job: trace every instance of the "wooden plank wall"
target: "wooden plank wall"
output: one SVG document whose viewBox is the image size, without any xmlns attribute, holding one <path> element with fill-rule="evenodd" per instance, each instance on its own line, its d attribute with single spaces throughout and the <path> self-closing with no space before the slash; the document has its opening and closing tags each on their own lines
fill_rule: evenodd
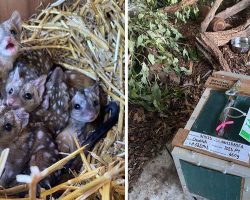
<svg viewBox="0 0 250 200">
<path fill-rule="evenodd" d="M 27 19 L 34 13 L 36 9 L 40 4 L 42 2 L 45 8 L 47 4 L 53 1 L 51 0 L 11 0 L 0 0 L 0 22 L 1 22 L 9 18 L 11 14 L 14 10 L 18 10 L 21 14 L 23 20 Z"/>
</svg>

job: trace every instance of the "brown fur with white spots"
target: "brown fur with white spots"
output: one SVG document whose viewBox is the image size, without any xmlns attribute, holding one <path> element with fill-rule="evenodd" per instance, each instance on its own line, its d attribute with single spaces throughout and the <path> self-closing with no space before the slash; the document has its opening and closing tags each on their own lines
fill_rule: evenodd
<svg viewBox="0 0 250 200">
<path fill-rule="evenodd" d="M 9 155 L 6 164 L 4 172 L 0 180 L 0 185 L 3 187 L 8 187 L 12 186 L 16 184 L 15 179 L 16 175 L 28 170 L 26 169 L 32 166 L 36 165 L 41 170 L 45 169 L 52 164 L 57 161 L 58 156 L 58 152 L 55 144 L 47 131 L 39 127 L 31 127 L 27 128 L 28 123 L 29 119 L 29 114 L 24 111 L 24 109 L 10 110 L 12 109 L 3 105 L 0 108 L 0 151 L 6 148 L 10 149 Z"/>
<path fill-rule="evenodd" d="M 57 136 L 56 141 L 58 148 L 60 152 L 69 153 L 70 153 L 76 150 L 75 142 L 74 141 L 74 137 L 79 138 L 86 124 L 94 121 L 98 116 L 100 111 L 99 92 L 99 88 L 98 84 L 94 84 L 96 85 L 86 88 L 85 88 L 83 92 L 77 91 L 71 101 L 70 116 L 70 121 L 68 126 Z"/>
<path fill-rule="evenodd" d="M 42 104 L 37 110 L 32 117 L 35 121 L 42 121 L 51 131 L 55 137 L 58 133 L 64 129 L 68 122 L 69 118 L 69 103 L 70 99 L 68 91 L 68 88 L 64 81 L 64 73 L 60 67 L 57 67 L 52 73 L 49 79 L 46 84 L 46 90 L 44 95 Z"/>
<path fill-rule="evenodd" d="M 14 65 L 14 69 L 10 74 L 7 81 L 5 88 L 6 97 L 7 97 L 6 101 L 7 105 L 14 107 L 24 107 L 24 105 L 22 105 L 21 99 L 23 95 L 21 94 L 20 96 L 21 89 L 25 86 L 23 85 L 31 84 L 40 77 L 48 74 L 52 67 L 52 61 L 50 56 L 45 50 L 41 50 L 37 51 L 31 50 L 33 51 L 28 51 L 22 52 L 22 53 L 17 59 L 17 60 Z M 36 108 L 38 106 L 32 106 L 31 104 L 30 108 L 31 107 L 28 111 L 30 112 L 32 108 Z M 29 105 L 33 102 L 28 102 Z M 44 86 L 43 86 L 39 88 L 44 88 Z M 36 99 L 39 100 L 39 105 L 41 100 Z M 46 78 L 43 80 L 46 81 Z"/>
</svg>

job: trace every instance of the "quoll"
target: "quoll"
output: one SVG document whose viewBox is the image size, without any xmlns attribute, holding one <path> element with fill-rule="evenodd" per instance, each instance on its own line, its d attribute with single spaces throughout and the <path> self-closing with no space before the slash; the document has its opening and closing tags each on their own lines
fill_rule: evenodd
<svg viewBox="0 0 250 200">
<path fill-rule="evenodd" d="M 15 107 L 16 106 L 21 106 L 20 103 L 19 95 L 22 87 L 26 84 L 35 80 L 44 75 L 48 75 L 53 65 L 50 55 L 44 50 L 35 51 L 33 50 L 31 51 L 25 51 L 21 53 L 14 64 L 14 68 L 10 73 L 7 80 L 6 87 L 5 85 L 6 101 L 7 105 Z"/>
<path fill-rule="evenodd" d="M 45 84 L 47 79 L 47 75 L 43 75 L 33 80 L 31 80 L 25 83 L 23 78 L 20 75 L 19 68 L 16 68 L 12 78 L 11 79 L 6 85 L 7 98 L 6 101 L 7 105 L 12 107 L 15 108 L 20 108 L 20 107 L 24 108 L 27 112 L 31 112 L 35 110 L 41 103 L 43 99 L 43 95 L 45 90 Z"/>
<path fill-rule="evenodd" d="M 9 187 L 16 184 L 15 179 L 17 174 L 23 173 L 25 171 L 31 166 L 38 166 L 39 169 L 42 170 L 46 168 L 52 164 L 57 161 L 58 156 L 58 152 L 55 144 L 49 134 L 46 130 L 40 127 L 27 127 L 29 120 L 29 114 L 22 108 L 14 110 L 4 105 L 0 105 L 0 112 L 0 151 L 6 148 L 10 149 L 9 155 L 6 164 L 4 172 L 0 179 L 0 185 L 3 187 Z M 46 180 L 46 185 L 49 186 L 48 180 Z"/>
<path fill-rule="evenodd" d="M 33 116 L 36 122 L 40 120 L 43 121 L 46 125 L 52 132 L 55 137 L 59 132 L 63 130 L 68 122 L 69 118 L 69 105 L 70 99 L 68 91 L 68 88 L 64 81 L 64 73 L 60 67 L 56 67 L 58 68 L 55 68 L 46 84 L 46 88 L 41 106 L 36 110 Z"/>
<path fill-rule="evenodd" d="M 0 24 L 0 78 L 1 84 L 2 86 L 5 82 L 7 78 L 9 72 L 13 67 L 13 63 L 18 55 L 20 43 L 20 38 L 22 26 L 22 23 L 21 18 L 19 12 L 15 11 L 14 11 L 9 19 Z M 3 89 L 1 85 L 1 92 L 2 90 Z"/>
<path fill-rule="evenodd" d="M 77 91 L 71 101 L 70 108 L 70 117 L 68 126 L 57 136 L 56 141 L 57 142 L 59 151 L 66 153 L 68 153 L 72 152 L 77 149 L 76 148 L 74 140 L 74 135 L 77 139 L 81 134 L 87 122 L 92 122 L 96 119 L 98 115 L 100 110 L 99 97 L 99 88 L 98 84 L 95 84 L 95 85 L 84 89 L 81 93 L 81 91 Z"/>
</svg>

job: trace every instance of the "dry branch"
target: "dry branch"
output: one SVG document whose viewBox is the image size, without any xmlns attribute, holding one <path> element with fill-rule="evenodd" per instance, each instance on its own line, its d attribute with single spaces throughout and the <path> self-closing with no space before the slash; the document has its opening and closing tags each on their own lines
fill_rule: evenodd
<svg viewBox="0 0 250 200">
<path fill-rule="evenodd" d="M 226 23 L 224 19 L 219 18 L 215 17 L 211 22 L 209 25 L 209 28 L 207 29 L 214 31 L 214 32 L 221 31 L 225 30 L 228 26 L 229 28 L 229 24 Z"/>
<path fill-rule="evenodd" d="M 226 22 L 224 19 L 216 17 L 214 17 L 212 21 L 210 23 L 208 27 L 208 31 L 220 31 L 224 30 L 232 25 L 229 24 L 227 23 Z M 206 17 L 210 11 L 211 9 L 211 7 L 202 5 L 200 6 L 199 7 L 199 21 L 203 21 Z"/>
<path fill-rule="evenodd" d="M 199 38 L 195 38 L 197 39 L 196 46 L 199 51 L 204 55 L 207 60 L 215 70 L 219 71 L 219 67 L 217 62 L 216 64 L 216 62 L 212 56 L 210 52 L 205 49 L 204 48 L 201 41 L 200 42 Z"/>
<path fill-rule="evenodd" d="M 216 17 L 224 19 L 226 19 L 234 15 L 250 6 L 250 1 L 248 0 L 243 0 L 239 2 L 231 7 L 228 8 L 221 12 L 216 15 Z"/>
<path fill-rule="evenodd" d="M 224 71 L 228 71 L 230 72 L 231 70 L 227 62 L 224 58 L 222 53 L 219 49 L 205 34 L 201 33 L 200 36 L 201 37 L 197 39 L 197 42 L 201 45 L 204 50 L 205 52 L 205 50 L 211 54 L 211 57 L 216 59 L 220 64 Z M 205 55 L 206 57 L 208 56 L 206 55 Z"/>
<path fill-rule="evenodd" d="M 210 22 L 212 21 L 214 17 L 216 12 L 223 0 L 216 0 L 213 6 L 210 10 L 204 21 L 201 24 L 201 31 L 202 33 L 206 31 L 208 26 L 209 26 Z"/>
<path fill-rule="evenodd" d="M 228 30 L 224 31 L 212 32 L 206 32 L 204 33 L 214 44 L 218 46 L 222 46 L 228 43 L 232 38 L 237 37 L 248 37 L 250 34 L 250 18 L 245 24 L 233 29 Z"/>
</svg>

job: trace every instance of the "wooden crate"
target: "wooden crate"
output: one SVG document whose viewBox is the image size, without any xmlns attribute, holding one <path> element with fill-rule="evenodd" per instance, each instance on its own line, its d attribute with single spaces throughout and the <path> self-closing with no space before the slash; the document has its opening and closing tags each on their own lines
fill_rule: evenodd
<svg viewBox="0 0 250 200">
<path fill-rule="evenodd" d="M 250 106 L 250 77 L 224 72 L 216 72 L 206 81 L 206 89 L 184 129 L 180 128 L 172 142 L 174 148 L 172 153 L 179 177 L 184 191 L 188 199 L 194 199 L 193 197 L 199 199 L 222 200 L 250 200 L 250 167 L 248 146 L 250 150 L 250 144 L 238 134 L 244 121 L 244 118 L 238 120 L 229 128 L 224 136 L 226 140 L 218 140 L 215 129 L 215 124 L 219 117 L 219 113 L 221 113 L 224 108 L 223 102 L 226 102 L 223 96 L 225 91 L 232 87 L 237 80 L 241 80 L 241 85 L 239 89 L 240 95 L 238 102 L 236 105 L 246 112 L 247 112 Z M 231 145 L 239 144 L 244 146 L 244 148 L 240 150 L 235 147 L 234 151 L 239 150 L 240 154 L 235 153 L 224 154 L 216 152 L 214 148 L 212 152 L 205 148 L 208 146 L 201 147 L 199 142 L 194 138 L 194 145 L 196 145 L 200 148 L 183 145 L 188 136 L 191 136 L 194 132 L 198 132 L 209 138 L 206 142 L 212 140 L 222 142 L 226 150 Z M 233 156 L 239 156 L 246 159 L 243 161 Z M 247 153 L 248 157 L 241 156 L 242 152 Z M 216 143 L 206 144 L 209 145 L 218 145 Z M 229 146 L 227 146 L 227 141 L 231 141 Z M 208 148 L 212 150 L 211 146 Z M 214 101 L 214 104 L 210 103 Z"/>
<path fill-rule="evenodd" d="M 19 1 L 14 0 L 2 1 L 4 0 L 0 1 L 0 21 L 2 21 L 8 19 L 11 15 L 11 14 L 14 10 L 18 10 L 19 11 L 21 15 L 23 20 L 25 20 L 29 18 L 35 11 L 35 10 L 42 2 L 43 7 L 45 7 L 50 3 L 54 2 L 54 0 L 17 0 Z"/>
</svg>

